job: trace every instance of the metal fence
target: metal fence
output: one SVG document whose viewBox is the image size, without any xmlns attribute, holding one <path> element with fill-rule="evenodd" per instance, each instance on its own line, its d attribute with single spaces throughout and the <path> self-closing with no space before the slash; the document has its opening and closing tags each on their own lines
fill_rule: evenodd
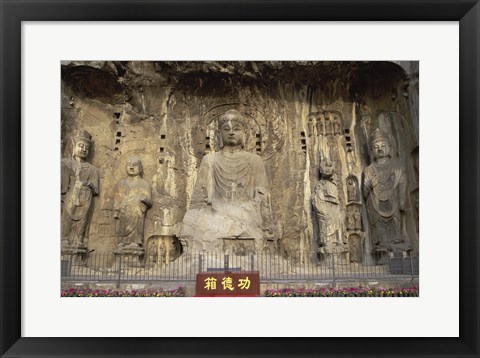
<svg viewBox="0 0 480 358">
<path fill-rule="evenodd" d="M 172 261 L 167 260 L 154 256 L 142 257 L 142 258 L 94 252 L 84 257 L 76 255 L 62 255 L 61 260 L 61 278 L 63 283 L 84 282 L 115 282 L 119 285 L 123 283 L 163 281 L 195 281 L 197 272 L 230 271 L 259 271 L 261 282 L 290 281 L 306 281 L 327 282 L 369 280 L 374 279 L 414 279 L 419 277 L 419 262 L 418 257 L 389 258 L 386 264 L 379 265 L 350 262 L 347 256 L 335 255 L 325 255 L 321 261 L 316 258 L 305 259 L 301 262 L 285 258 L 280 255 L 271 253 L 261 253 L 238 256 L 233 254 L 211 253 L 204 252 L 184 254 Z"/>
</svg>

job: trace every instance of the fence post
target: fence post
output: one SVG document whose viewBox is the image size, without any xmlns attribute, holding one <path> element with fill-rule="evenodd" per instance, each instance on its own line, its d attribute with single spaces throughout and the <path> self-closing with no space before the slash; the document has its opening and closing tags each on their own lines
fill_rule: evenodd
<svg viewBox="0 0 480 358">
<path fill-rule="evenodd" d="M 200 253 L 198 257 L 199 258 L 198 263 L 199 261 L 198 272 L 202 272 L 203 268 L 203 255 Z"/>
<path fill-rule="evenodd" d="M 414 277 L 413 261 L 413 257 L 410 253 L 409 258 L 410 256 L 410 261 L 411 275 L 411 279 L 413 283 Z"/>
<path fill-rule="evenodd" d="M 224 255 L 224 271 L 229 271 L 229 255 Z"/>
<path fill-rule="evenodd" d="M 250 254 L 250 271 L 254 271 L 254 255 L 252 254 Z"/>
<path fill-rule="evenodd" d="M 336 284 L 336 279 L 335 262 L 335 254 L 333 253 L 331 254 L 332 260 L 332 267 L 333 281 L 333 285 L 335 288 Z"/>
<path fill-rule="evenodd" d="M 118 277 L 117 278 L 116 287 L 117 289 L 120 288 L 121 277 L 122 261 L 122 255 L 118 255 L 117 257 L 119 258 Z"/>
</svg>

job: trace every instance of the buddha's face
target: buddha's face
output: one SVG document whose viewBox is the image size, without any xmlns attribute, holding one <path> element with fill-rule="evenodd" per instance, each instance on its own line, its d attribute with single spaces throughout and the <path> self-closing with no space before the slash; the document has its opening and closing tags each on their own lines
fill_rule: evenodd
<svg viewBox="0 0 480 358">
<path fill-rule="evenodd" d="M 379 141 L 372 144 L 372 149 L 375 159 L 379 159 L 386 158 L 390 157 L 390 146 L 388 142 L 386 141 Z"/>
<path fill-rule="evenodd" d="M 88 156 L 90 147 L 90 143 L 88 141 L 82 140 L 77 140 L 74 147 L 74 156 L 82 159 L 86 159 Z"/>
<path fill-rule="evenodd" d="M 329 162 L 322 162 L 320 166 L 321 176 L 324 178 L 329 178 L 333 176 L 334 172 L 334 168 L 333 163 Z"/>
<path fill-rule="evenodd" d="M 137 159 L 128 159 L 126 163 L 126 170 L 128 175 L 131 176 L 136 176 L 140 175 L 141 171 L 141 161 Z"/>
<path fill-rule="evenodd" d="M 241 145 L 243 140 L 244 129 L 241 123 L 234 120 L 230 120 L 222 124 L 220 131 L 223 143 L 226 146 L 234 146 Z"/>
</svg>

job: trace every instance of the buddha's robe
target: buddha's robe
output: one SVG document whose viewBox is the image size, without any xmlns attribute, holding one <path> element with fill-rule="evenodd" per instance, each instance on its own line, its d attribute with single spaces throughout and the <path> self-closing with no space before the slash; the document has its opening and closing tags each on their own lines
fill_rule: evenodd
<svg viewBox="0 0 480 358">
<path fill-rule="evenodd" d="M 227 150 L 222 150 L 218 152 L 207 154 L 201 162 L 189 209 L 188 208 L 177 236 L 193 238 L 197 248 L 210 249 L 218 249 L 222 243 L 217 239 L 236 237 L 247 237 L 259 240 L 264 238 L 266 226 L 270 225 L 269 196 L 267 189 L 268 182 L 264 165 L 262 159 L 257 155 L 242 150 L 231 152 Z"/>
</svg>

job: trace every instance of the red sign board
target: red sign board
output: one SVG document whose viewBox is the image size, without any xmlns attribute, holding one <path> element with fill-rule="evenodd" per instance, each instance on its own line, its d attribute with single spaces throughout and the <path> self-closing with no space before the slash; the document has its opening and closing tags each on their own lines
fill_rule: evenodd
<svg viewBox="0 0 480 358">
<path fill-rule="evenodd" d="M 218 297 L 216 296 L 230 297 L 245 296 L 252 297 L 260 295 L 260 286 L 259 271 L 243 271 L 235 272 L 223 271 L 221 272 L 206 272 L 198 273 L 196 277 L 196 297 Z"/>
</svg>

